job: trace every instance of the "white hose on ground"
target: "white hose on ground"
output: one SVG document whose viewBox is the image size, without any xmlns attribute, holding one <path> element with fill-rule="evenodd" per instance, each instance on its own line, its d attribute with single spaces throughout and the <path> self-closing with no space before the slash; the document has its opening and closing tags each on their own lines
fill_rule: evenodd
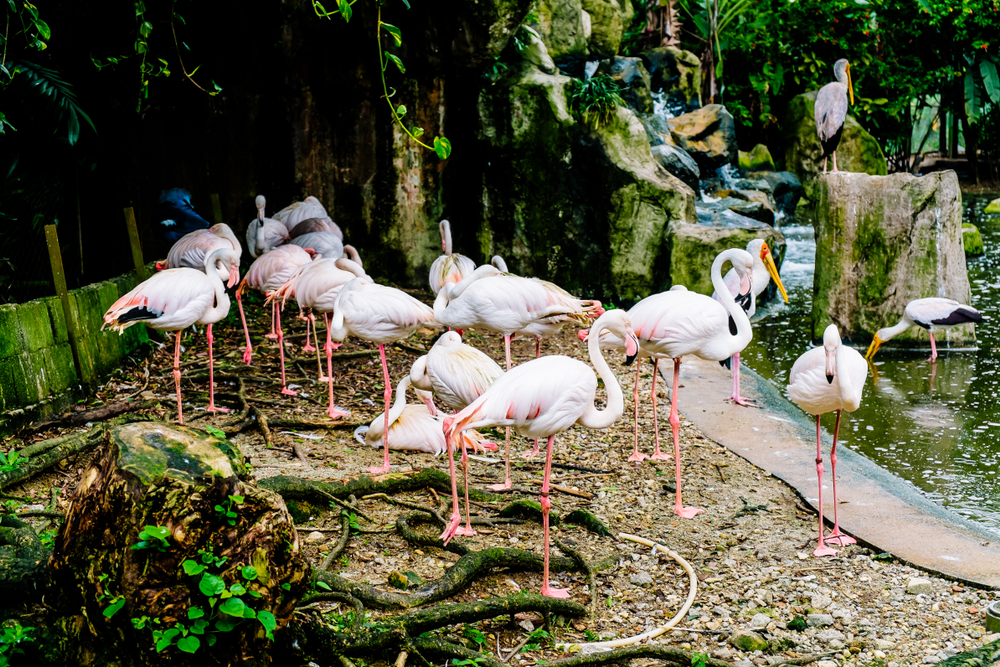
<svg viewBox="0 0 1000 667">
<path fill-rule="evenodd" d="M 609 641 L 578 644 L 563 644 L 556 647 L 575 652 L 590 653 L 609 650 L 634 644 L 655 638 L 667 632 L 683 619 L 693 604 L 697 591 L 697 576 L 690 564 L 677 553 L 660 544 L 638 536 L 624 533 L 619 533 L 620 538 L 650 547 L 652 547 L 654 556 L 658 548 L 682 566 L 688 574 L 690 581 L 690 588 L 688 596 L 684 604 L 674 617 L 665 624 L 646 632 L 630 637 Z"/>
</svg>

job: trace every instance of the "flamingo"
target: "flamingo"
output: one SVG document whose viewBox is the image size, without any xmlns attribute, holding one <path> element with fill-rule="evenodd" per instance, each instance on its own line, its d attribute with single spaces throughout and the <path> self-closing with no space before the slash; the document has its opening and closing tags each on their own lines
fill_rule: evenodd
<svg viewBox="0 0 1000 667">
<path fill-rule="evenodd" d="M 749 318 L 754 316 L 756 307 L 756 299 L 767 287 L 772 278 L 775 282 L 786 303 L 788 299 L 787 293 L 782 283 L 770 250 L 765 240 L 761 239 L 754 239 L 747 244 L 746 249 L 753 258 L 753 265 L 752 288 L 748 299 L 743 299 L 742 304 Z M 757 407 L 754 402 L 740 396 L 740 355 L 737 351 L 731 359 L 733 383 L 733 392 L 728 400 L 738 405 L 749 407 Z M 741 278 L 735 269 L 731 269 L 725 276 L 724 281 L 730 293 L 734 298 L 738 298 Z M 713 292 L 712 297 L 718 301 L 718 292 Z"/>
<path fill-rule="evenodd" d="M 332 343 L 328 314 L 333 312 L 336 299 L 343 287 L 355 278 L 366 277 L 364 270 L 359 264 L 345 258 L 335 259 L 318 259 L 302 267 L 282 286 L 275 291 L 270 298 L 275 300 L 280 299 L 283 305 L 289 297 L 294 297 L 301 307 L 309 310 L 323 313 L 327 328 L 327 339 L 325 349 L 327 357 L 327 377 L 323 376 L 321 364 L 319 368 L 319 382 L 329 382 L 329 399 L 328 414 L 331 420 L 349 416 L 349 412 L 337 408 L 333 402 L 332 363 L 332 351 L 341 345 Z"/>
<path fill-rule="evenodd" d="M 209 412 L 228 411 L 214 406 L 214 383 L 211 324 L 225 318 L 231 307 L 222 278 L 229 275 L 229 265 L 240 260 L 233 248 L 218 248 L 205 258 L 203 271 L 187 268 L 168 269 L 156 274 L 117 300 L 105 313 L 103 329 L 107 327 L 120 333 L 140 321 L 144 321 L 147 326 L 159 330 L 176 332 L 175 355 L 173 370 L 178 408 L 178 422 L 183 425 L 183 414 L 181 400 L 179 355 L 182 330 L 193 324 L 208 324 L 207 335 L 209 351 Z"/>
<path fill-rule="evenodd" d="M 432 293 L 437 295 L 443 286 L 453 283 L 457 283 L 475 270 L 475 262 L 466 256 L 452 252 L 452 240 L 449 220 L 442 220 L 439 225 L 443 255 L 439 256 L 431 265 L 429 281 Z"/>
<path fill-rule="evenodd" d="M 262 255 L 251 265 L 236 291 L 236 297 L 246 338 L 246 347 L 242 358 L 248 366 L 252 360 L 252 347 L 241 299 L 243 291 L 248 287 L 261 291 L 267 296 L 279 288 L 301 267 L 312 261 L 313 253 L 294 245 L 282 245 Z M 272 320 L 277 322 L 277 334 L 281 364 L 282 395 L 296 395 L 296 392 L 287 388 L 285 374 L 283 335 L 280 320 L 280 310 L 278 302 L 272 301 Z"/>
<path fill-rule="evenodd" d="M 838 554 L 826 544 L 833 541 L 842 546 L 857 543 L 854 539 L 840 531 L 837 515 L 838 507 L 836 484 L 836 448 L 842 411 L 853 412 L 860 406 L 863 388 L 868 372 L 868 364 L 861 354 L 852 348 L 843 345 L 836 325 L 832 324 L 826 328 L 823 338 L 823 348 L 816 347 L 801 355 L 795 362 L 790 372 L 788 389 L 789 397 L 803 409 L 816 417 L 819 530 L 818 546 L 812 555 L 819 557 Z M 837 414 L 830 459 L 833 484 L 834 527 L 832 532 L 824 538 L 822 487 L 823 468 L 820 433 L 820 423 L 821 415 L 835 410 Z"/>
<path fill-rule="evenodd" d="M 290 233 L 292 238 L 313 232 L 321 231 L 332 233 L 343 241 L 343 232 L 333 220 L 327 217 L 318 217 L 304 220 L 296 225 Z"/>
<path fill-rule="evenodd" d="M 282 223 L 264 216 L 264 209 L 267 201 L 263 195 L 258 195 L 254 201 L 257 208 L 257 218 L 251 222 L 247 229 L 246 241 L 248 249 L 252 257 L 257 258 L 272 249 L 288 242 L 290 237 L 288 231 Z"/>
<path fill-rule="evenodd" d="M 183 267 L 203 270 L 207 256 L 215 250 L 221 248 L 231 248 L 236 252 L 235 259 L 230 268 L 229 287 L 235 284 L 239 277 L 239 263 L 243 248 L 229 226 L 223 223 L 219 223 L 207 229 L 198 230 L 185 235 L 170 248 L 166 262 L 157 262 L 156 267 L 158 271 Z"/>
<path fill-rule="evenodd" d="M 410 378 L 414 387 L 435 394 L 450 410 L 460 410 L 478 398 L 503 372 L 500 366 L 488 356 L 479 350 L 462 342 L 461 336 L 457 332 L 451 331 L 440 336 L 427 354 L 417 359 L 411 367 Z M 437 410 L 430 399 L 426 403 L 432 416 Z"/>
<path fill-rule="evenodd" d="M 972 307 L 951 299 L 938 297 L 915 299 L 906 304 L 903 317 L 896 326 L 878 329 L 865 355 L 865 359 L 872 359 L 882 344 L 910 328 L 914 326 L 918 326 L 928 331 L 932 352 L 928 362 L 936 361 L 937 353 L 934 335 L 935 330 L 947 329 L 966 323 L 982 323 L 982 314 Z"/>
<path fill-rule="evenodd" d="M 629 311 L 642 347 L 657 363 L 659 358 L 670 357 L 674 363 L 673 388 L 671 395 L 671 410 L 669 419 L 672 429 L 674 449 L 676 490 L 674 512 L 682 518 L 692 518 L 703 510 L 693 507 L 684 507 L 682 501 L 681 470 L 677 402 L 680 364 L 683 355 L 693 354 L 705 360 L 722 361 L 745 348 L 753 337 L 749 318 L 727 289 L 723 280 L 721 270 L 726 261 L 731 261 L 741 279 L 739 294 L 749 294 L 751 289 L 753 258 L 746 250 L 733 248 L 722 252 L 715 259 L 711 267 L 712 281 L 720 300 L 686 290 L 670 290 L 643 299 Z"/>
<path fill-rule="evenodd" d="M 385 344 L 402 339 L 421 326 L 434 323 L 434 310 L 398 289 L 376 284 L 369 277 L 357 277 L 342 287 L 334 302 L 333 313 L 328 330 L 336 340 L 341 341 L 351 335 L 378 344 L 384 379 L 384 402 L 385 424 L 383 436 L 384 452 L 384 462 L 382 466 L 369 468 L 369 472 L 376 474 L 388 472 L 390 467 L 388 442 L 389 422 L 389 406 L 392 390 L 384 348 Z M 336 260 L 338 268 L 345 260 Z"/>
<path fill-rule="evenodd" d="M 510 341 L 513 334 L 536 321 L 555 316 L 572 314 L 572 309 L 555 298 L 539 281 L 501 273 L 494 265 L 482 265 L 458 283 L 444 286 L 437 294 L 434 305 L 435 319 L 441 324 L 460 330 L 471 326 L 480 325 L 503 334 L 507 369 L 511 369 Z M 508 436 L 505 442 L 505 481 L 490 488 L 497 490 L 512 488 L 509 456 L 510 444 Z"/>
<path fill-rule="evenodd" d="M 544 566 L 542 594 L 551 597 L 569 597 L 568 591 L 549 586 L 549 490 L 554 436 L 576 424 L 589 428 L 602 429 L 609 427 L 620 417 L 624 409 L 623 396 L 617 378 L 602 355 L 599 344 L 600 332 L 609 330 L 625 342 L 626 364 L 631 363 L 640 349 L 627 314 L 620 309 L 606 312 L 595 321 L 592 329 L 597 333 L 587 342 L 590 358 L 607 390 L 607 407 L 599 411 L 595 405 L 598 383 L 592 368 L 581 361 L 560 355 L 547 356 L 521 364 L 498 378 L 479 398 L 455 415 L 444 419 L 452 481 L 453 514 L 441 537 L 447 543 L 455 534 L 466 534 L 468 529 L 461 531 L 453 453 L 459 442 L 459 437 L 466 429 L 501 425 L 513 427 L 519 434 L 531 437 L 547 437 L 546 461 L 540 500 L 543 512 L 543 532 Z"/>
<path fill-rule="evenodd" d="M 313 248 L 322 258 L 338 259 L 344 255 L 344 246 L 342 240 L 333 233 L 325 231 L 316 231 L 305 234 L 296 236 L 291 239 L 290 243 L 303 248 Z"/>
<path fill-rule="evenodd" d="M 312 218 L 329 218 L 327 212 L 318 199 L 312 196 L 307 196 L 303 201 L 294 203 L 286 207 L 274 215 L 273 219 L 284 224 L 290 233 L 297 225 L 302 222 Z"/>
</svg>

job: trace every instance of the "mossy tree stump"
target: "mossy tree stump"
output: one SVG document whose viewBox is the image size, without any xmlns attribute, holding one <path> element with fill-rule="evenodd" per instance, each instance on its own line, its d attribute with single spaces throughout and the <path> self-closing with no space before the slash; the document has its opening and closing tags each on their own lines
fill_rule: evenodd
<svg viewBox="0 0 1000 667">
<path fill-rule="evenodd" d="M 309 580 L 309 567 L 302 555 L 290 515 L 279 495 L 239 480 L 246 473 L 237 447 L 192 429 L 158 422 L 141 422 L 110 430 L 102 453 L 84 475 L 57 540 L 51 564 L 63 612 L 71 618 L 62 626 L 78 628 L 79 659 L 128 665 L 264 664 L 272 628 L 286 624 Z"/>
</svg>

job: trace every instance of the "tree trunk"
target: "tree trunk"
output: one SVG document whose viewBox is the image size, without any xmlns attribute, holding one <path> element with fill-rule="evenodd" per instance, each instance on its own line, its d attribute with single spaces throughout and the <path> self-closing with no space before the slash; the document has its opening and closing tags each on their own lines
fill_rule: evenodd
<svg viewBox="0 0 1000 667">
<path fill-rule="evenodd" d="M 109 431 L 101 453 L 83 477 L 58 537 L 51 563 L 55 589 L 61 591 L 60 610 L 69 617 L 60 625 L 75 628 L 76 661 L 136 665 L 265 664 L 270 631 L 287 623 L 309 580 L 309 567 L 301 553 L 292 521 L 279 495 L 241 481 L 246 472 L 236 446 L 189 428 L 156 422 L 129 424 Z"/>
</svg>

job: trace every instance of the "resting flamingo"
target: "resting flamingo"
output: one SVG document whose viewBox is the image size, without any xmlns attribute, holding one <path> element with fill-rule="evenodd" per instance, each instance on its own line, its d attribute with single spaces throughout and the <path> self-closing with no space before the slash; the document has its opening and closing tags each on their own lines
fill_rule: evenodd
<svg viewBox="0 0 1000 667">
<path fill-rule="evenodd" d="M 443 254 L 432 263 L 429 276 L 429 281 L 432 293 L 437 295 L 443 286 L 459 282 L 475 270 L 475 262 L 466 256 L 452 252 L 452 240 L 449 220 L 440 220 L 439 227 Z"/>
<path fill-rule="evenodd" d="M 343 232 L 333 220 L 327 217 L 308 218 L 295 225 L 294 229 L 290 233 L 292 239 L 309 233 L 322 231 L 331 233 L 338 237 L 342 242 L 343 238 Z"/>
<path fill-rule="evenodd" d="M 814 552 L 815 557 L 836 555 L 836 551 L 828 546 L 827 542 L 835 542 L 841 546 L 857 543 L 854 539 L 840 531 L 837 515 L 838 505 L 836 486 L 836 449 L 842 411 L 855 412 L 860 405 L 863 388 L 868 372 L 868 364 L 858 351 L 843 345 L 836 325 L 832 324 L 825 329 L 822 347 L 813 348 L 799 357 L 790 371 L 788 389 L 789 397 L 807 412 L 816 416 L 819 529 L 818 547 Z M 823 470 L 820 423 L 821 415 L 833 411 L 837 412 L 832 448 L 830 453 L 833 485 L 834 528 L 832 532 L 824 538 L 822 487 L 823 483 Z"/>
<path fill-rule="evenodd" d="M 326 231 L 315 231 L 292 238 L 290 243 L 303 248 L 313 248 L 322 258 L 337 259 L 343 256 L 344 252 L 344 246 L 341 239 L 334 234 Z"/>
<path fill-rule="evenodd" d="M 198 270 L 203 270 L 207 256 L 217 249 L 224 248 L 230 248 L 236 252 L 236 260 L 231 264 L 228 287 L 233 286 L 239 278 L 239 263 L 243 248 L 229 226 L 223 223 L 219 223 L 205 230 L 198 230 L 185 235 L 172 246 L 165 262 L 157 262 L 156 266 L 157 270 L 180 268 L 192 268 Z"/>
<path fill-rule="evenodd" d="M 246 338 L 246 345 L 243 357 L 244 362 L 248 365 L 252 362 L 252 345 L 242 305 L 242 293 L 248 287 L 258 290 L 268 296 L 287 282 L 290 277 L 301 267 L 312 262 L 313 252 L 294 245 L 282 245 L 261 256 L 251 265 L 236 291 L 236 298 Z M 280 307 L 278 301 L 272 301 L 272 322 L 276 322 L 277 335 L 281 365 L 281 394 L 296 396 L 296 392 L 287 388 L 285 372 L 283 333 L 280 320 Z"/>
<path fill-rule="evenodd" d="M 787 293 L 781 281 L 769 247 L 764 239 L 754 239 L 747 244 L 746 249 L 753 258 L 752 291 L 740 302 L 751 319 L 755 313 L 757 297 L 764 292 L 772 278 L 787 304 L 788 300 Z M 733 391 L 728 400 L 738 405 L 749 407 L 757 407 L 753 401 L 740 396 L 740 353 L 738 352 L 731 357 Z M 735 269 L 731 269 L 724 277 L 724 281 L 731 295 L 736 299 L 739 295 L 741 278 Z M 713 292 L 712 297 L 721 303 L 717 292 Z"/>
<path fill-rule="evenodd" d="M 477 399 L 457 414 L 446 418 L 444 424 L 448 445 L 449 465 L 452 475 L 453 512 L 449 523 L 441 537 L 446 543 L 459 532 L 460 520 L 453 454 L 464 430 L 489 426 L 512 426 L 519 434 L 531 437 L 547 437 L 546 461 L 540 496 L 543 513 L 544 568 L 542 594 L 552 597 L 567 597 L 569 592 L 549 586 L 549 494 L 553 447 L 555 434 L 566 430 L 576 424 L 589 428 L 602 429 L 609 427 L 620 417 L 624 409 L 623 396 L 617 378 L 602 355 L 599 344 L 600 333 L 606 328 L 626 342 L 626 365 L 631 362 L 640 349 L 627 314 L 621 310 L 611 310 L 599 317 L 592 327 L 596 334 L 588 343 L 590 358 L 607 390 L 607 407 L 599 411 L 595 405 L 598 383 L 592 367 L 578 360 L 560 355 L 545 356 L 517 366 L 500 377 Z"/>
<path fill-rule="evenodd" d="M 207 338 L 209 349 L 209 412 L 228 410 L 214 406 L 214 375 L 211 324 L 225 318 L 230 308 L 230 301 L 226 293 L 222 277 L 229 276 L 231 262 L 238 262 L 239 258 L 233 248 L 218 248 L 205 258 L 202 270 L 187 268 L 168 269 L 156 274 L 117 300 L 105 313 L 102 328 L 108 327 L 120 333 L 141 320 L 153 329 L 176 332 L 174 365 L 173 370 L 176 391 L 179 423 L 184 424 L 181 398 L 179 357 L 182 330 L 195 323 L 208 325 Z"/>
<path fill-rule="evenodd" d="M 329 218 L 327 212 L 317 198 L 312 196 L 307 196 L 303 201 L 295 202 L 274 214 L 273 219 L 284 224 L 290 233 L 293 231 L 298 224 L 312 218 Z"/>
<path fill-rule="evenodd" d="M 880 329 L 876 332 L 864 358 L 871 359 L 882 344 L 915 325 L 928 331 L 932 353 L 928 361 L 933 363 L 937 358 L 937 353 L 934 332 L 938 330 L 947 329 L 967 323 L 982 323 L 982 314 L 972 307 L 951 299 L 938 297 L 915 299 L 906 305 L 902 319 L 894 326 Z"/>
<path fill-rule="evenodd" d="M 461 336 L 457 332 L 451 331 L 440 336 L 427 354 L 417 359 L 411 367 L 410 378 L 414 387 L 435 394 L 450 410 L 460 410 L 480 396 L 490 384 L 503 374 L 501 367 L 488 356 L 479 350 L 462 342 Z M 431 400 L 425 403 L 432 415 L 437 411 Z"/>
<path fill-rule="evenodd" d="M 342 287 L 334 302 L 333 313 L 329 326 L 329 333 L 339 342 L 351 335 L 378 344 L 384 379 L 384 462 L 382 466 L 368 468 L 371 473 L 385 473 L 390 469 L 388 439 L 389 423 L 389 405 L 392 389 L 384 348 L 385 344 L 405 338 L 416 329 L 434 322 L 434 310 L 398 289 L 376 284 L 369 277 L 357 277 Z M 337 262 L 338 268 L 345 260 L 340 258 Z"/>
<path fill-rule="evenodd" d="M 283 224 L 275 220 L 266 218 L 264 214 L 267 199 L 262 195 L 258 195 L 254 201 L 257 208 L 257 217 L 248 225 L 246 238 L 248 250 L 253 258 L 257 258 L 274 248 L 289 242 L 289 233 Z"/>
</svg>

